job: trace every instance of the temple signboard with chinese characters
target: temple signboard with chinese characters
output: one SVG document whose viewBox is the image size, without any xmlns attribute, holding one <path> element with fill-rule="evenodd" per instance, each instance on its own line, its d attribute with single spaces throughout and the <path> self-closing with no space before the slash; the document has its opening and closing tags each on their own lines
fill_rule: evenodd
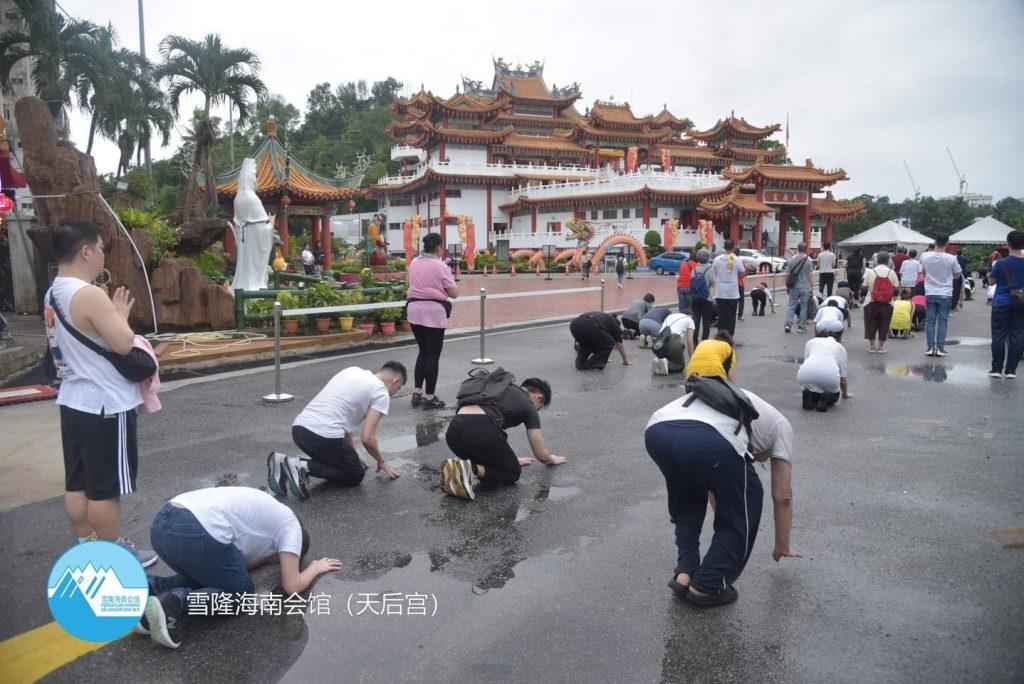
<svg viewBox="0 0 1024 684">
<path fill-rule="evenodd" d="M 809 204 L 810 192 L 806 190 L 787 188 L 765 188 L 763 191 L 763 202 L 771 204 L 776 204 L 797 205 L 801 206 Z"/>
</svg>

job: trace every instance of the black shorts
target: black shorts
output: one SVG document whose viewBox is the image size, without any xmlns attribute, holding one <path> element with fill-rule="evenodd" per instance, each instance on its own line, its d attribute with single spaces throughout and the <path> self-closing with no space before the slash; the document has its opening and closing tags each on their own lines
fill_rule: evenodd
<svg viewBox="0 0 1024 684">
<path fill-rule="evenodd" d="M 86 413 L 64 406 L 60 406 L 60 416 L 65 472 L 65 490 L 71 492 L 84 492 L 88 500 L 110 500 L 135 491 L 138 459 L 136 421 L 137 414 L 135 409 L 120 413 L 103 415 Z"/>
</svg>

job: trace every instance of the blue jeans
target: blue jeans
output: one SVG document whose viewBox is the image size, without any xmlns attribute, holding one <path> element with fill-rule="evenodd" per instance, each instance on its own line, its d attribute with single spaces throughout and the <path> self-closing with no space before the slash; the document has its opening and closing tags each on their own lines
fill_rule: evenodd
<svg viewBox="0 0 1024 684">
<path fill-rule="evenodd" d="M 240 551 L 236 546 L 219 542 L 210 535 L 190 511 L 167 503 L 156 516 L 151 526 L 150 535 L 152 547 L 164 563 L 177 574 L 169 577 L 147 576 L 153 593 L 158 594 L 168 591 L 175 592 L 186 606 L 189 592 L 241 594 L 255 592 L 255 587 Z"/>
<path fill-rule="evenodd" d="M 1024 348 L 1024 309 L 1015 308 L 1012 304 L 998 307 L 993 307 L 991 312 L 992 352 L 992 372 L 1004 372 L 1008 374 L 1015 374 Z"/>
<path fill-rule="evenodd" d="M 617 281 L 619 285 L 623 285 L 625 278 L 625 272 L 620 272 L 622 273 L 617 272 Z"/>
<path fill-rule="evenodd" d="M 786 325 L 792 325 L 796 316 L 795 308 L 800 303 L 799 323 L 799 327 L 803 328 L 806 327 L 809 308 L 808 303 L 810 295 L 809 288 L 798 285 L 790 291 L 788 297 Z"/>
<path fill-rule="evenodd" d="M 927 347 L 944 349 L 945 345 L 948 320 L 953 300 L 952 296 L 926 295 L 926 339 Z"/>
<path fill-rule="evenodd" d="M 677 288 L 678 304 L 678 312 L 692 315 L 693 311 L 692 306 L 692 295 L 689 287 Z"/>
<path fill-rule="evenodd" d="M 763 488 L 751 462 L 737 454 L 734 448 L 711 425 L 691 420 L 675 420 L 653 424 L 645 433 L 646 451 L 662 472 L 666 481 L 669 514 L 675 529 L 678 556 L 674 574 L 686 573 L 691 576 L 691 585 L 704 592 L 719 592 L 736 582 L 748 559 L 758 532 L 763 500 Z M 708 491 L 715 493 L 714 535 L 702 561 L 699 552 L 700 535 L 708 504 Z"/>
</svg>

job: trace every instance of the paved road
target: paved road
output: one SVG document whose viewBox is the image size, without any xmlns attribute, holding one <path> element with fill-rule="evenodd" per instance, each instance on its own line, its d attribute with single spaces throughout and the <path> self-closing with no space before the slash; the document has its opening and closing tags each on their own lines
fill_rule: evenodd
<svg viewBox="0 0 1024 684">
<path fill-rule="evenodd" d="M 776 564 L 770 559 L 772 524 L 768 503 L 752 559 L 737 585 L 741 600 L 729 608 L 700 612 L 676 601 L 665 587 L 674 561 L 673 537 L 665 506 L 663 481 L 642 448 L 642 430 L 651 412 L 675 396 L 678 380 L 649 375 L 649 351 L 632 350 L 637 366 L 610 365 L 603 373 L 573 371 L 566 325 L 495 335 L 488 350 L 519 377 L 549 377 L 556 391 L 552 407 L 541 416 L 549 445 L 571 460 L 559 468 L 531 465 L 518 486 L 468 502 L 442 497 L 437 480 L 447 414 L 413 411 L 403 396 L 382 427 L 403 478 L 391 483 L 374 477 L 352 491 L 320 486 L 308 502 L 291 502 L 313 534 L 313 554 L 341 557 L 344 569 L 315 586 L 332 596 L 332 616 L 214 619 L 193 623 L 180 650 L 171 652 L 132 634 L 51 673 L 50 681 L 127 680 L 349 681 L 524 680 L 1020 681 L 1024 673 L 1024 555 L 991 539 L 998 530 L 1021 525 L 1024 473 L 1019 465 L 1024 386 L 987 379 L 987 309 L 974 301 L 951 321 L 952 355 L 943 361 L 925 358 L 921 340 L 893 342 L 887 356 L 865 354 L 858 325 L 849 335 L 852 399 L 826 415 L 801 411 L 794 376 L 806 337 L 782 334 L 782 314 L 740 322 L 739 380 L 788 414 L 796 429 L 794 545 L 806 558 Z M 164 395 L 164 412 L 141 421 L 142 465 L 140 491 L 124 505 L 129 531 L 141 539 L 162 502 L 180 491 L 219 484 L 264 485 L 263 457 L 271 449 L 289 450 L 289 422 L 331 373 L 353 362 L 370 368 L 391 357 L 413 364 L 413 350 L 404 348 L 289 367 L 284 384 L 299 400 L 274 407 L 258 402 L 272 380 L 265 370 L 177 386 Z M 0 641 L 50 621 L 41 579 L 71 538 L 57 498 L 1 512 Z M 345 609 L 350 594 L 390 592 L 435 594 L 437 616 L 349 616 Z M 450 399 L 475 350 L 471 339 L 446 345 L 440 394 Z M 269 568 L 256 575 L 259 588 L 274 588 L 278 574 Z M 528 449 L 521 429 L 512 435 L 517 449 Z"/>
</svg>

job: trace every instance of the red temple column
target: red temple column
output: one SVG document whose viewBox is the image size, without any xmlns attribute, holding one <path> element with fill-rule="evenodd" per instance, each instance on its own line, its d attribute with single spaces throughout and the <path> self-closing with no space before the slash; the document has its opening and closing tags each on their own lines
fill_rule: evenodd
<svg viewBox="0 0 1024 684">
<path fill-rule="evenodd" d="M 439 231 L 442 239 L 441 248 L 441 252 L 442 258 L 447 258 L 447 243 L 446 239 L 447 235 L 446 191 L 446 186 L 444 182 L 439 183 Z"/>
<path fill-rule="evenodd" d="M 763 214 L 759 214 L 757 217 L 754 229 L 753 242 L 753 249 L 760 251 L 762 246 L 762 224 Z"/>
<path fill-rule="evenodd" d="M 233 231 L 230 227 L 226 229 L 222 243 L 224 253 L 233 261 L 236 257 L 236 244 Z"/>
<path fill-rule="evenodd" d="M 730 229 L 729 238 L 733 243 L 734 245 L 739 246 L 740 242 L 740 225 L 738 212 L 734 211 L 731 216 L 730 223 Z"/>
<path fill-rule="evenodd" d="M 324 247 L 324 269 L 330 269 L 332 264 L 332 250 L 333 252 L 332 236 L 330 226 L 330 216 L 326 214 L 321 217 L 321 237 Z"/>
<path fill-rule="evenodd" d="M 315 248 L 320 242 L 320 216 L 314 216 L 310 218 L 311 230 L 310 249 L 315 252 Z"/>
<path fill-rule="evenodd" d="M 535 234 L 537 233 L 537 214 L 536 205 L 531 208 L 531 232 Z"/>
<path fill-rule="evenodd" d="M 282 256 L 286 258 L 290 255 L 289 244 L 289 235 L 288 218 L 287 214 L 282 210 L 276 217 L 275 222 L 278 235 L 281 241 L 280 246 Z"/>
<path fill-rule="evenodd" d="M 649 229 L 650 225 L 650 200 L 647 198 L 645 198 L 642 203 L 642 220 L 644 229 Z"/>
<path fill-rule="evenodd" d="M 826 222 L 823 234 L 823 248 L 825 242 L 831 243 L 832 241 L 833 228 L 832 221 L 833 221 L 832 217 L 826 218 Z"/>
<path fill-rule="evenodd" d="M 809 201 L 808 203 L 802 207 L 801 215 L 803 236 L 802 240 L 808 247 L 808 251 L 810 248 L 811 229 L 810 208 Z"/>
<path fill-rule="evenodd" d="M 778 249 L 777 253 L 779 257 L 785 257 L 785 253 L 788 227 L 788 210 L 784 207 L 779 208 L 779 214 Z"/>
</svg>

